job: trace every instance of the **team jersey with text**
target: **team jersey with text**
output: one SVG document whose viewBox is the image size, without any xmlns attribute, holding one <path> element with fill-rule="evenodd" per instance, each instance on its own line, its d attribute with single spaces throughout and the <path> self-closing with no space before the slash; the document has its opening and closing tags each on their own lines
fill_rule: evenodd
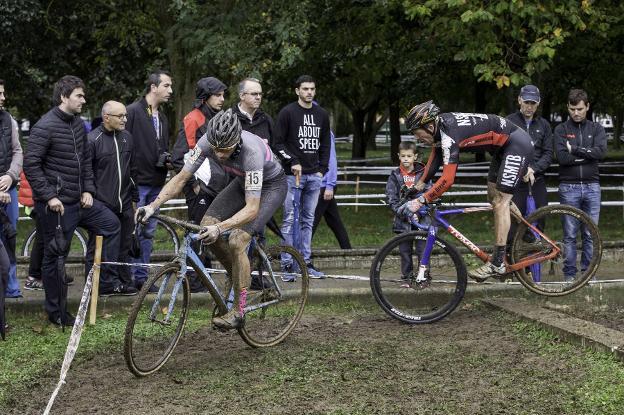
<svg viewBox="0 0 624 415">
<path fill-rule="evenodd" d="M 491 114 L 467 113 L 440 113 L 438 131 L 434 138 L 434 146 L 426 166 L 423 182 L 427 182 L 432 179 L 440 166 L 444 166 L 442 175 L 429 191 L 424 194 L 425 199 L 429 202 L 436 199 L 454 183 L 460 152 L 495 151 L 510 143 L 510 136 L 518 127 L 511 122 L 500 116 Z"/>
<path fill-rule="evenodd" d="M 235 151 L 233 155 L 224 162 L 219 161 L 215 155 L 213 149 L 209 144 L 205 133 L 198 141 L 190 156 L 185 162 L 183 170 L 187 172 L 194 173 L 199 169 L 206 157 L 211 157 L 222 165 L 225 171 L 240 177 L 244 177 L 245 183 L 244 187 L 246 196 L 260 197 L 263 183 L 268 182 L 280 176 L 283 171 L 280 163 L 275 156 L 268 145 L 265 140 L 247 131 L 242 130 L 241 136 L 240 151 Z"/>
</svg>

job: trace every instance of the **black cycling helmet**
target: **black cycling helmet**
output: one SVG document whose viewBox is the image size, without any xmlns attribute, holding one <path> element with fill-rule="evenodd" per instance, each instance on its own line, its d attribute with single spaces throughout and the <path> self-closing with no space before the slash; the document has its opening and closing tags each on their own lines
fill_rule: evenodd
<svg viewBox="0 0 624 415">
<path fill-rule="evenodd" d="M 232 147 L 240 142 L 242 129 L 238 116 L 230 108 L 225 111 L 221 111 L 214 116 L 207 124 L 207 132 L 206 134 L 209 144 L 216 148 L 222 149 Z"/>
<path fill-rule="evenodd" d="M 432 100 L 427 101 L 427 102 L 419 104 L 415 106 L 411 109 L 406 117 L 405 124 L 407 129 L 410 131 L 420 128 L 429 123 L 435 121 L 441 110 L 434 104 Z"/>
</svg>

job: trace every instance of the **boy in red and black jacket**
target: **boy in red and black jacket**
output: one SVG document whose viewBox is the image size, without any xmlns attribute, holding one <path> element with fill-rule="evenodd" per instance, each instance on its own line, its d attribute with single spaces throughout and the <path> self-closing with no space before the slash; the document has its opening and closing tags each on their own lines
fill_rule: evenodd
<svg viewBox="0 0 624 415">
<path fill-rule="evenodd" d="M 388 179 L 386 187 L 387 202 L 392 210 L 395 214 L 392 230 L 398 234 L 417 229 L 403 216 L 397 213 L 398 208 L 407 201 L 415 199 L 420 196 L 431 187 L 430 182 L 426 184 L 425 188 L 420 191 L 416 191 L 414 186 L 422 176 L 424 171 L 424 165 L 417 160 L 419 155 L 417 148 L 414 142 L 404 141 L 399 144 L 399 154 L 400 164 L 398 168 L 393 171 Z M 399 248 L 401 259 L 401 278 L 405 280 L 409 280 L 413 274 L 414 267 L 412 258 L 413 254 L 413 248 L 412 243 L 409 242 L 400 244 Z M 416 254 L 420 258 L 424 248 L 424 243 L 418 242 L 416 245 Z M 428 216 L 421 219 L 421 223 L 427 224 L 429 220 Z"/>
</svg>

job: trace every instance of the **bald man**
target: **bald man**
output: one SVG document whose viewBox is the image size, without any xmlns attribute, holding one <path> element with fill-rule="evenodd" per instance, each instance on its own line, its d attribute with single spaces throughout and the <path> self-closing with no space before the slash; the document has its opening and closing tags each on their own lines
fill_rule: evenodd
<svg viewBox="0 0 624 415">
<path fill-rule="evenodd" d="M 96 191 L 95 198 L 110 210 L 118 220 L 120 225 L 120 236 L 117 249 L 119 253 L 118 257 L 120 262 L 127 262 L 132 239 L 132 233 L 134 228 L 133 209 L 133 202 L 138 202 L 138 194 L 132 178 L 134 177 L 132 169 L 134 153 L 133 140 L 131 134 L 125 130 L 127 118 L 126 107 L 121 103 L 114 101 L 108 101 L 103 105 L 101 113 L 102 119 L 102 124 L 88 134 L 88 148 L 94 175 L 94 180 Z M 100 281 L 100 295 L 104 296 L 119 295 L 135 295 L 137 291 L 133 283 L 129 268 L 122 266 L 102 270 Z M 87 258 L 87 269 L 90 269 L 93 261 L 95 233 L 90 231 Z"/>
</svg>

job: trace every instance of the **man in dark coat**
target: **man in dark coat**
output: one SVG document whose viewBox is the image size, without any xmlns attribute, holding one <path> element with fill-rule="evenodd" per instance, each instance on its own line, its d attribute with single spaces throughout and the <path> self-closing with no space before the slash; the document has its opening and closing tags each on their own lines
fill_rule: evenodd
<svg viewBox="0 0 624 415">
<path fill-rule="evenodd" d="M 51 323 L 58 325 L 73 325 L 74 318 L 66 309 L 67 290 L 64 269 L 64 261 L 69 252 L 69 242 L 76 227 L 80 226 L 104 236 L 103 257 L 104 261 L 117 261 L 119 241 L 119 222 L 101 202 L 94 200 L 95 190 L 92 167 L 88 151 L 84 125 L 79 115 L 85 102 L 84 84 L 78 77 L 68 75 L 63 77 L 55 84 L 53 99 L 56 105 L 33 126 L 24 160 L 24 172 L 32 188 L 37 215 L 43 223 L 44 235 L 44 256 L 42 268 L 45 297 L 45 309 Z M 58 246 L 62 239 L 68 243 Z"/>
</svg>

